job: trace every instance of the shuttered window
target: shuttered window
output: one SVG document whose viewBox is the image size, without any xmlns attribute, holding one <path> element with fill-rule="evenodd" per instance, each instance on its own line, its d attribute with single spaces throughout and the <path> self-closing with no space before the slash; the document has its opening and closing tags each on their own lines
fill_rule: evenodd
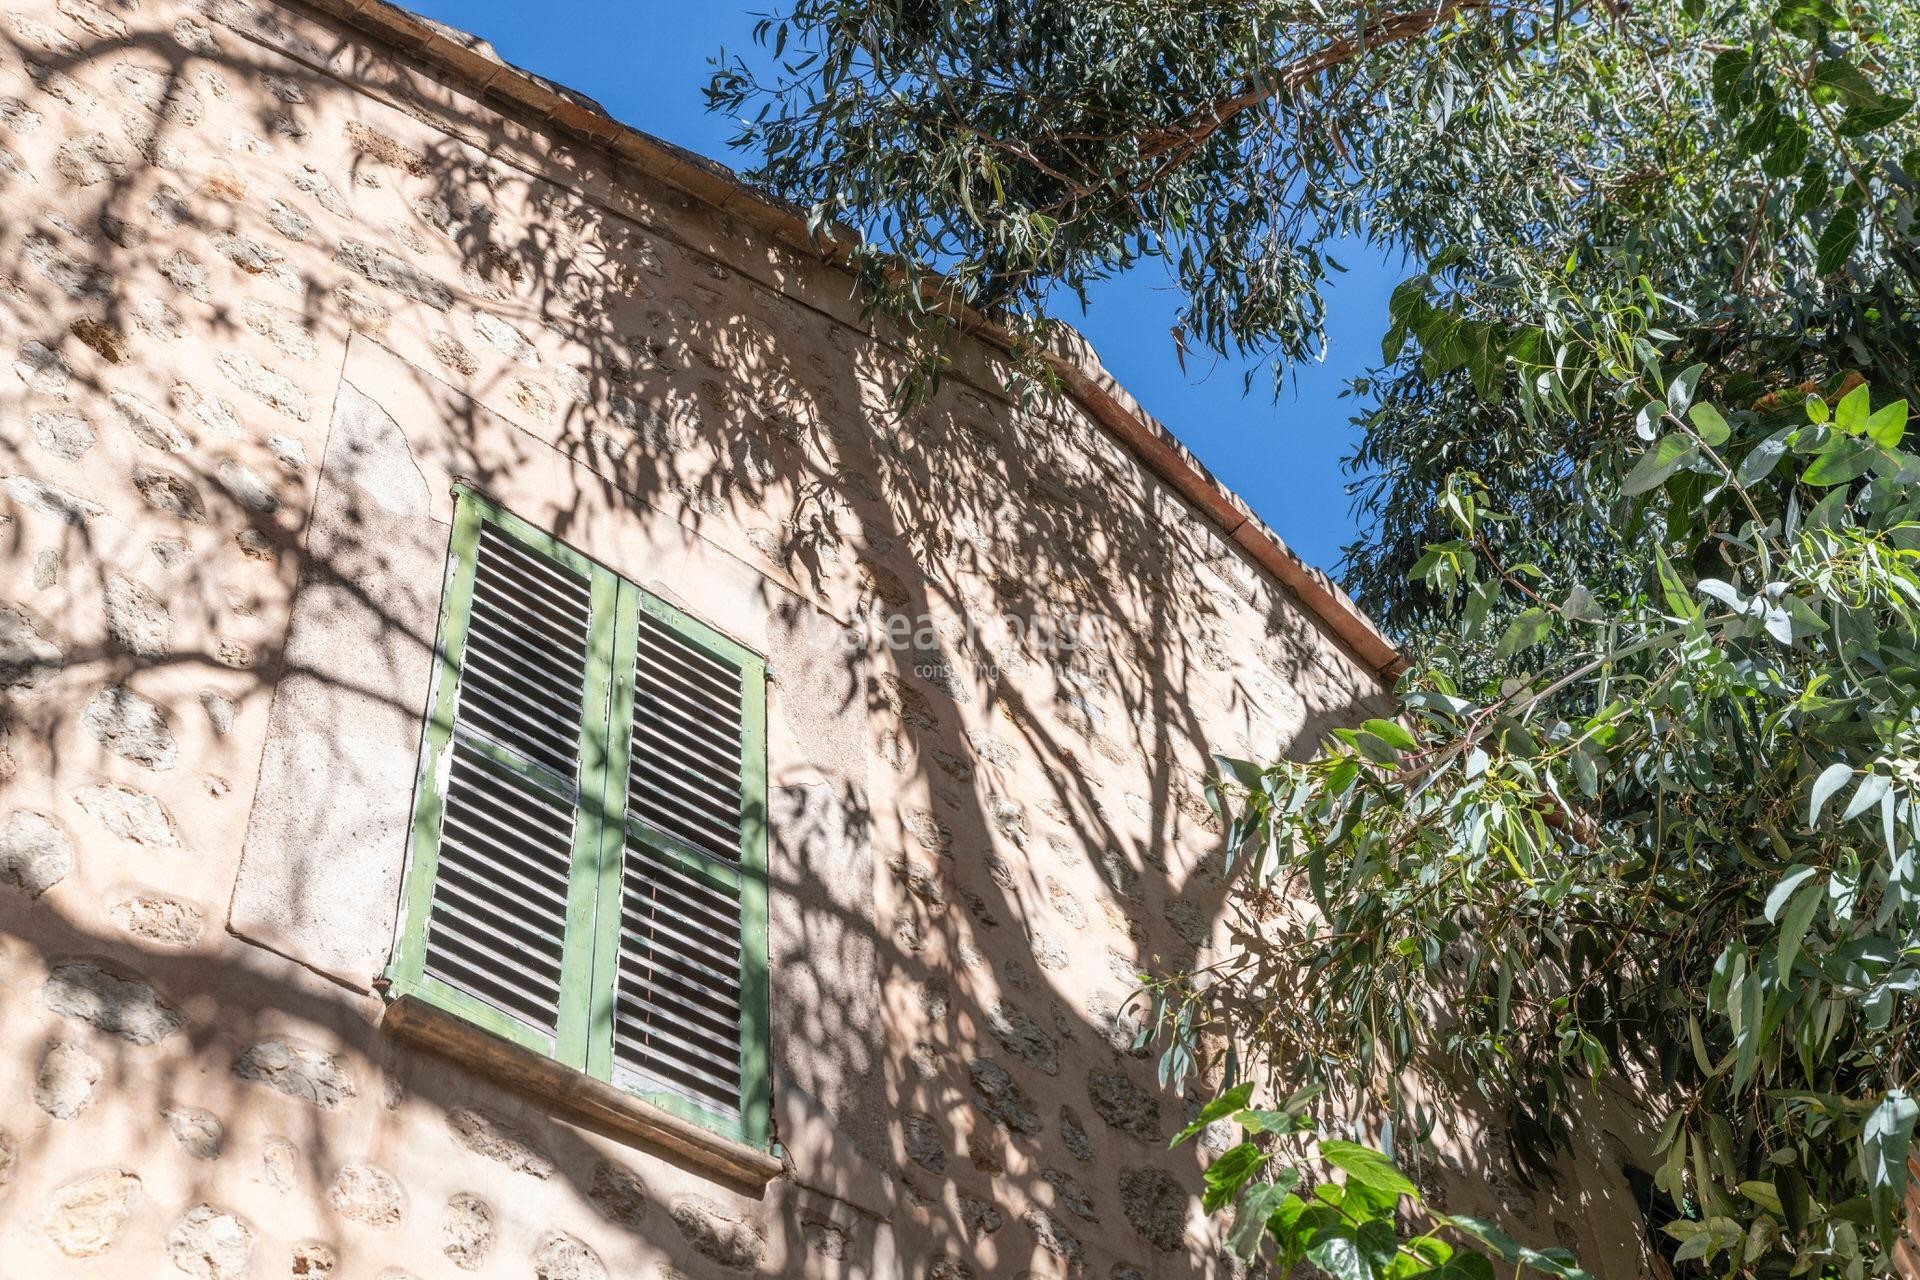
<svg viewBox="0 0 1920 1280">
<path fill-rule="evenodd" d="M 736 1139 L 764 1147 L 768 1141 L 764 737 L 766 676 L 761 658 L 466 489 L 459 490 L 438 644 L 439 662 L 423 746 L 401 931 L 387 976 L 390 994 L 413 996 Z"/>
</svg>

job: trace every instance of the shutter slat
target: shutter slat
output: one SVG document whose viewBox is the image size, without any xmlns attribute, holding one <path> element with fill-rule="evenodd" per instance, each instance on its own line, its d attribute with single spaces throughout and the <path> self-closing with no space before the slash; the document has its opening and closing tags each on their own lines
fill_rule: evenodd
<svg viewBox="0 0 1920 1280">
<path fill-rule="evenodd" d="M 653 857 L 646 849 L 629 846 L 629 856 L 646 859 L 646 880 L 672 893 L 676 901 L 681 903 L 708 922 L 709 927 L 726 930 L 730 938 L 738 916 L 739 906 L 737 896 L 707 883 L 665 860 Z M 630 881 L 624 890 L 627 896 L 642 897 Z"/>
<path fill-rule="evenodd" d="M 673 980 L 672 975 L 656 967 L 650 967 L 637 958 L 628 958 L 622 963 L 623 1003 L 641 1018 L 668 1010 L 674 1033 L 704 1046 L 704 1051 L 722 1063 L 732 1060 L 738 1035 L 738 1010 L 713 1006 L 701 993 Z"/>
<path fill-rule="evenodd" d="M 684 640 L 669 627 L 650 616 L 642 615 L 640 619 L 639 640 L 642 647 L 678 669 L 705 682 L 723 696 L 738 697 L 742 687 L 738 670 L 707 654 Z"/>
<path fill-rule="evenodd" d="M 557 1034 L 568 932 L 567 913 L 574 844 L 582 723 L 588 678 L 591 583 L 583 574 L 521 547 L 489 523 L 479 529 L 457 691 L 436 879 L 428 909 L 422 971 L 549 1036 Z M 550 772 L 538 775 L 485 754 L 495 748 Z"/>
<path fill-rule="evenodd" d="M 667 947 L 656 947 L 651 938 L 623 931 L 623 964 L 630 956 L 636 964 L 643 958 L 667 979 L 722 1002 L 731 1017 L 737 1018 L 739 1011 L 739 984 L 737 972 L 727 972 L 699 962 L 686 952 Z"/>
<path fill-rule="evenodd" d="M 482 525 L 479 543 L 480 560 L 492 569 L 514 577 L 528 588 L 561 605 L 584 610 L 590 598 L 590 589 L 580 575 L 520 546 L 490 525 Z"/>
<path fill-rule="evenodd" d="M 448 868 L 436 881 L 435 897 L 447 897 L 450 906 L 462 914 L 512 938 L 531 961 L 540 961 L 541 968 L 551 967 L 557 981 L 565 937 L 541 928 L 537 918 L 515 910 L 510 891 L 518 886 L 508 886 L 474 875 L 472 866 L 460 865 Z"/>
<path fill-rule="evenodd" d="M 712 795 L 737 804 L 740 791 L 740 778 L 731 756 L 723 755 L 702 743 L 691 743 L 657 726 L 635 723 L 632 736 L 632 749 L 653 761 L 656 768 L 680 778 L 696 780 Z"/>
<path fill-rule="evenodd" d="M 684 733 L 695 743 L 713 742 L 717 748 L 739 749 L 738 722 L 733 719 L 732 706 L 737 704 L 738 693 L 731 695 L 732 703 L 721 701 L 720 695 L 694 690 L 650 676 L 643 676 L 636 688 L 638 701 L 652 711 L 660 721 Z"/>
<path fill-rule="evenodd" d="M 648 904 L 651 909 L 641 913 L 629 905 L 622 918 L 623 936 L 648 941 L 663 949 L 671 948 L 687 955 L 691 963 L 706 963 L 725 968 L 737 968 L 739 955 L 731 940 L 691 927 L 681 918 Z"/>
<path fill-rule="evenodd" d="M 569 686 L 555 682 L 541 667 L 544 656 L 537 653 L 516 655 L 504 645 L 497 643 L 489 628 L 470 628 L 467 660 L 487 667 L 490 678 L 509 684 L 517 694 L 529 699 L 554 700 L 577 704 L 583 692 L 578 685 Z"/>
<path fill-rule="evenodd" d="M 616 1066 L 724 1115 L 740 1114 L 745 949 L 741 901 L 649 847 L 638 826 L 626 844 L 622 886 L 614 1051 Z M 745 813 L 743 745 L 746 739 L 744 674 L 650 616 L 641 616 L 635 654 L 635 702 L 629 739 L 628 814 L 646 827 L 673 837 L 717 868 L 739 866 Z"/>
<path fill-rule="evenodd" d="M 476 920 L 440 892 L 434 892 L 434 932 L 427 936 L 430 943 L 438 933 L 445 933 L 444 945 L 491 957 L 498 969 L 494 976 L 531 992 L 540 992 L 541 1000 L 552 1000 L 562 993 L 559 969 L 547 974 L 547 965 L 535 965 L 541 958 L 494 928 L 492 922 Z"/>
<path fill-rule="evenodd" d="M 728 846 L 737 831 L 737 818 L 729 822 L 718 815 L 704 815 L 698 806 L 689 804 L 650 784 L 643 784 L 638 788 L 643 794 L 632 797 L 631 806 L 652 823 L 697 846 L 731 860 L 737 859 L 737 852 Z"/>
<path fill-rule="evenodd" d="M 487 697 L 534 726 L 545 728 L 565 720 L 569 710 L 576 712 L 582 691 L 553 689 L 532 678 L 525 666 L 518 667 L 503 661 L 479 645 L 470 645 L 466 653 L 468 671 L 481 671 L 485 676 Z"/>
<path fill-rule="evenodd" d="M 524 968 L 482 930 L 446 928 L 442 924 L 452 913 L 444 911 L 436 900 L 436 918 L 429 932 L 428 971 L 459 972 L 463 969 L 486 977 L 492 985 L 514 993 L 525 1002 L 524 1014 L 537 1026 L 550 1030 L 554 1023 L 559 987 Z"/>
<path fill-rule="evenodd" d="M 508 865 L 499 860 L 497 848 L 482 845 L 469 840 L 460 840 L 457 845 L 460 866 L 472 865 L 470 873 L 477 880 L 484 869 L 488 883 L 513 885 L 515 892 L 527 899 L 529 910 L 565 912 L 565 884 L 548 878 L 528 875 L 524 864 Z"/>
<path fill-rule="evenodd" d="M 553 814 L 568 821 L 569 827 L 542 820 L 516 810 L 506 794 L 495 793 L 495 804 L 486 808 L 463 806 L 448 811 L 448 825 L 457 828 L 474 840 L 515 860 L 529 871 L 564 882 L 570 862 L 561 860 L 559 853 L 570 848 L 570 815 Z M 477 777 L 471 771 L 455 769 L 463 786 L 490 788 L 493 784 L 484 772 Z"/>
<path fill-rule="evenodd" d="M 585 636 L 569 623 L 563 631 L 560 624 L 552 621 L 530 622 L 516 613 L 476 610 L 470 621 L 469 639 L 478 639 L 501 656 L 510 670 L 517 669 L 518 661 L 531 660 L 537 664 L 533 672 L 537 681 L 543 674 L 549 679 L 578 672 L 585 662 Z M 578 688 L 567 690 L 577 698 Z"/>
<path fill-rule="evenodd" d="M 718 1103 L 722 1109 L 733 1111 L 738 1107 L 729 1100 L 737 1096 L 739 1087 L 738 1072 L 706 1059 L 701 1052 L 686 1045 L 667 1030 L 646 1027 L 626 1018 L 616 1022 L 615 1038 L 616 1060 L 642 1076 L 650 1076 L 705 1105 L 712 1106 Z"/>
<path fill-rule="evenodd" d="M 706 763 L 692 760 L 671 764 L 657 753 L 659 767 L 652 776 L 670 781 L 678 790 L 711 804 L 724 804 L 732 816 L 739 814 L 739 775 L 733 775 L 732 779 L 723 779 L 698 767 Z M 638 737 L 656 737 L 645 732 Z M 740 751 L 735 744 L 735 753 Z"/>
<path fill-rule="evenodd" d="M 474 617 L 496 629 L 518 630 L 537 635 L 552 643 L 558 651 L 571 657 L 581 657 L 580 637 L 568 621 L 590 606 L 557 601 L 539 592 L 511 574 L 489 572 L 484 563 L 475 576 L 496 593 L 475 611 Z M 509 592 L 520 592 L 520 598 L 514 598 Z"/>
<path fill-rule="evenodd" d="M 527 841 L 555 837 L 565 840 L 567 832 L 524 824 L 510 825 L 511 815 L 482 812 L 464 807 L 449 814 L 447 826 L 457 831 L 464 843 L 474 845 L 476 854 L 494 859 L 504 858 L 515 865 L 501 869 L 516 878 L 525 877 L 548 882 L 551 887 L 564 886 L 569 869 L 555 857 L 557 850 L 550 848 L 542 850 L 537 844 L 530 848 Z"/>
<path fill-rule="evenodd" d="M 551 735 L 531 732 L 517 719 L 504 713 L 477 691 L 471 696 L 463 696 L 461 711 L 466 729 L 482 736 L 513 754 L 558 773 L 571 765 L 572 751 Z"/>
</svg>

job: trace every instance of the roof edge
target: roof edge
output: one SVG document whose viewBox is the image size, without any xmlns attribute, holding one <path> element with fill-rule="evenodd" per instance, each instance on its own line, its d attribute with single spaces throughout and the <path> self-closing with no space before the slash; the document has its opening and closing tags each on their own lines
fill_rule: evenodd
<svg viewBox="0 0 1920 1280">
<path fill-rule="evenodd" d="M 490 93 L 601 149 L 708 204 L 751 223 L 793 248 L 840 265 L 847 251 L 810 236 L 803 211 L 756 188 L 727 167 L 617 121 L 598 102 L 503 61 L 487 42 L 380 0 L 300 0 L 304 5 L 393 45 L 437 69 L 483 100 Z M 1044 356 L 1070 395 L 1151 472 L 1199 510 L 1306 608 L 1359 664 L 1386 686 L 1407 666 L 1403 655 L 1351 598 L 1324 573 L 1303 561 L 1106 370 L 1085 338 L 1068 328 L 1049 343 Z M 989 316 L 967 307 L 960 316 L 967 329 L 1006 351 L 1013 347 L 1013 337 Z"/>
</svg>

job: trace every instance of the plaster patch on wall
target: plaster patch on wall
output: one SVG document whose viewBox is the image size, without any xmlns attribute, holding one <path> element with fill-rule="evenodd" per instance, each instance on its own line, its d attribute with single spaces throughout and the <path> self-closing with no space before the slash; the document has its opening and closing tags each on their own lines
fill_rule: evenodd
<svg viewBox="0 0 1920 1280">
<path fill-rule="evenodd" d="M 398 426 L 364 392 L 343 383 L 324 460 L 286 652 L 286 675 L 274 695 L 260 777 L 229 921 L 231 930 L 361 991 L 369 991 L 390 950 L 405 855 L 423 710 L 428 693 L 449 529 L 431 518 L 429 491 Z"/>
</svg>

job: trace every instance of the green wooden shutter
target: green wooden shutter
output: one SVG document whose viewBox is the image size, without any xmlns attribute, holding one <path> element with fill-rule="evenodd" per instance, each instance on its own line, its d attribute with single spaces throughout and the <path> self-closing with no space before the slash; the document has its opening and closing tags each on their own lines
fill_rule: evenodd
<svg viewBox="0 0 1920 1280">
<path fill-rule="evenodd" d="M 439 640 L 440 661 L 424 744 L 401 931 L 388 979 L 392 993 L 415 996 L 734 1138 L 762 1147 L 768 1144 L 765 670 L 762 659 L 469 491 L 459 491 Z"/>
<path fill-rule="evenodd" d="M 765 672 L 760 658 L 652 597 L 640 592 L 631 620 L 622 619 L 622 641 L 631 643 L 631 663 L 623 662 L 614 731 L 627 750 L 617 882 L 610 873 L 602 888 L 603 960 L 613 972 L 606 1011 L 608 1079 L 669 1109 L 758 1146 L 767 1141 L 766 989 Z"/>
<path fill-rule="evenodd" d="M 609 683 L 619 582 L 611 573 L 469 492 L 458 498 L 439 643 L 440 662 L 424 748 L 407 888 L 406 920 L 389 982 L 517 1042 L 578 1066 L 585 1066 L 601 826 L 598 811 L 608 761 Z"/>
</svg>

